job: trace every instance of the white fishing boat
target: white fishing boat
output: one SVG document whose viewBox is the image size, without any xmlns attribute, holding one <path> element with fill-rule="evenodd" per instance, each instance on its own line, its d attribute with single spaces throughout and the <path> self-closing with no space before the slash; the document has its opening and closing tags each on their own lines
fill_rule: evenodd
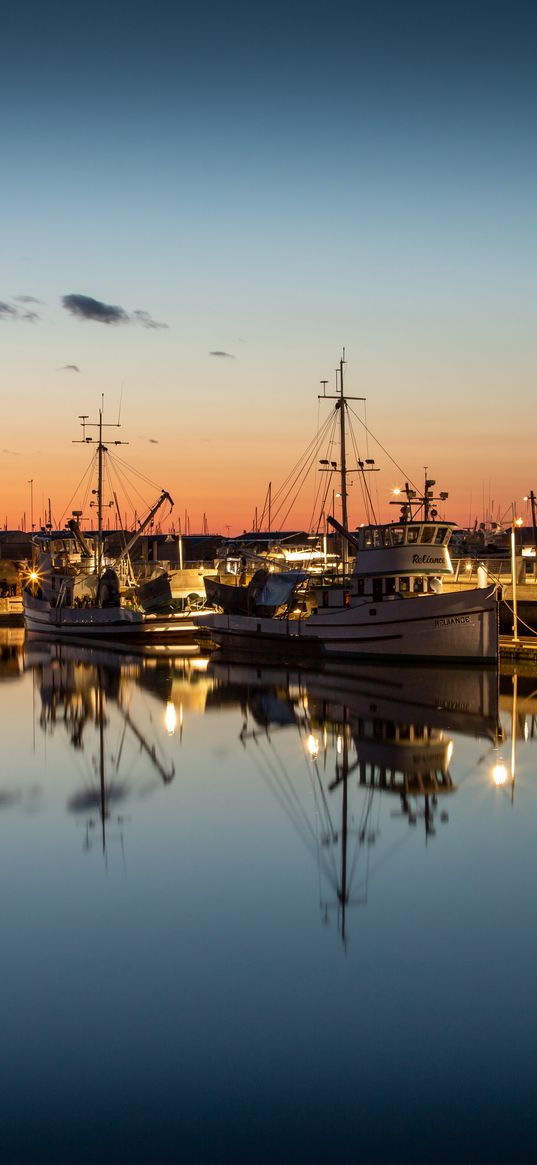
<svg viewBox="0 0 537 1165">
<path fill-rule="evenodd" d="M 458 593 L 402 592 L 397 588 L 400 581 L 423 584 L 428 574 L 414 572 L 394 554 L 386 557 L 385 574 L 367 575 L 366 564 L 372 568 L 377 564 L 365 552 L 363 558 L 359 557 L 348 587 L 312 587 L 291 580 L 288 600 L 274 607 L 272 615 L 244 615 L 208 614 L 202 623 L 212 640 L 228 650 L 284 655 L 288 652 L 340 656 L 479 662 L 495 663 L 498 656 L 498 603 L 495 585 Z M 270 580 L 261 597 L 261 605 L 266 609 L 271 596 Z"/>
<path fill-rule="evenodd" d="M 345 451 L 345 419 L 348 399 L 343 393 L 343 359 L 336 396 L 341 428 L 341 477 L 342 523 L 328 519 L 342 536 L 342 582 L 325 585 L 303 573 L 270 575 L 247 615 L 226 613 L 207 615 L 203 625 L 215 643 L 229 651 L 269 656 L 315 654 L 323 656 L 433 660 L 495 663 L 498 656 L 498 598 L 496 585 L 480 586 L 460 592 L 443 593 L 443 579 L 453 574 L 448 547 L 455 524 L 440 518 L 437 505 L 446 501 L 447 493 L 433 497 L 434 480 L 426 477 L 422 496 L 406 484 L 398 521 L 390 523 L 369 522 L 350 534 L 347 526 L 347 467 Z M 355 556 L 352 573 L 347 572 L 348 547 Z M 355 472 L 364 470 L 364 463 L 359 461 Z"/>
<path fill-rule="evenodd" d="M 96 444 L 97 487 L 93 492 L 96 496 L 97 524 L 96 533 L 82 534 L 79 523 L 80 511 L 75 511 L 65 530 L 57 534 L 45 530 L 34 537 L 34 558 L 23 588 L 24 625 L 28 632 L 83 640 L 87 638 L 124 639 L 149 635 L 155 637 L 157 621 L 145 615 L 134 599 L 124 600 L 120 579 L 122 569 L 129 560 L 129 550 L 165 500 L 173 503 L 168 493 L 163 491 L 145 519 L 130 538 L 126 537 L 123 549 L 113 563 L 106 558 L 103 524 L 104 459 L 109 451 L 103 439 L 103 411 L 101 407 L 97 425 L 89 425 L 87 416 L 82 418 L 84 444 Z M 172 630 L 184 630 L 186 623 L 179 618 L 173 621 Z M 98 441 L 87 435 L 87 428 L 98 428 Z M 170 622 L 164 627 L 161 620 L 158 625 L 161 631 L 169 630 Z M 193 625 L 188 621 L 190 632 Z M 114 445 L 123 443 L 115 440 Z"/>
</svg>

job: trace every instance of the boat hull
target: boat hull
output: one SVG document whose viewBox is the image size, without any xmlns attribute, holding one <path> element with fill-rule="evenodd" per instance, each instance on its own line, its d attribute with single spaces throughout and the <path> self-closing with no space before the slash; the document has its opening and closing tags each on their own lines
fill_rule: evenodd
<svg viewBox="0 0 537 1165">
<path fill-rule="evenodd" d="M 38 598 L 24 590 L 23 595 L 24 625 L 27 631 L 58 635 L 95 636 L 115 636 L 139 631 L 143 621 L 143 615 L 129 608 L 119 607 L 114 608 L 53 606 L 45 599 Z"/>
<path fill-rule="evenodd" d="M 24 591 L 24 625 L 27 633 L 32 636 L 42 636 L 49 640 L 58 639 L 74 642 L 97 641 L 141 643 L 146 647 L 152 644 L 195 644 L 202 634 L 201 628 L 206 615 L 200 611 L 198 616 L 199 625 L 195 626 L 189 614 L 181 613 L 159 616 L 143 613 L 127 608 L 54 608 L 45 600 L 38 599 Z"/>
<path fill-rule="evenodd" d="M 306 653 L 332 657 L 434 660 L 495 663 L 498 657 L 498 605 L 495 587 L 452 594 L 429 595 L 375 603 L 363 602 L 355 606 L 323 609 L 306 618 L 274 619 L 251 616 L 211 615 L 204 620 L 204 628 L 214 641 L 228 650 L 275 656 L 292 653 L 296 657 Z"/>
</svg>

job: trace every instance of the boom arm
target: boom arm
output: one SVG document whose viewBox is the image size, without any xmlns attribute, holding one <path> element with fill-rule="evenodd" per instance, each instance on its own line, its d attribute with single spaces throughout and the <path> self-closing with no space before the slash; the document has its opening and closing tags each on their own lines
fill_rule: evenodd
<svg viewBox="0 0 537 1165">
<path fill-rule="evenodd" d="M 161 506 L 167 500 L 172 508 L 174 504 L 173 500 L 167 491 L 163 490 L 158 500 L 150 510 L 146 517 L 128 541 L 116 560 L 116 565 L 122 561 L 130 552 L 136 543 L 138 539 L 153 519 Z"/>
<path fill-rule="evenodd" d="M 88 558 L 91 557 L 92 552 L 82 535 L 78 522 L 73 518 L 68 521 L 67 524 L 68 529 L 70 530 L 84 557 Z"/>
<path fill-rule="evenodd" d="M 344 538 L 345 538 L 350 545 L 357 550 L 359 549 L 358 542 L 354 536 L 332 516 L 327 516 L 327 522 Z"/>
</svg>

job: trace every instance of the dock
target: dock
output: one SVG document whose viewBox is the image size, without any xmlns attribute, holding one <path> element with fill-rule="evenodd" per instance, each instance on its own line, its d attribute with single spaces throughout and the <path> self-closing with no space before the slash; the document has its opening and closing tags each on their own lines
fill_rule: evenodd
<svg viewBox="0 0 537 1165">
<path fill-rule="evenodd" d="M 500 662 L 505 661 L 529 664 L 533 668 L 537 669 L 537 635 L 521 637 L 515 640 L 512 636 L 501 635 L 499 639 L 499 654 Z"/>
</svg>

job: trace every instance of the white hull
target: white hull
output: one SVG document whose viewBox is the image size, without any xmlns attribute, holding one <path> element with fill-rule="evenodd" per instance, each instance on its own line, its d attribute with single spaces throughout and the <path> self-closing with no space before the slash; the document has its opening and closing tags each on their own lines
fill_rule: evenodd
<svg viewBox="0 0 537 1165">
<path fill-rule="evenodd" d="M 205 619 L 204 626 L 215 642 L 230 649 L 283 654 L 290 647 L 295 653 L 316 651 L 327 656 L 350 657 L 407 658 L 429 660 L 496 662 L 498 655 L 498 606 L 495 587 L 452 594 L 429 595 L 374 603 L 369 600 L 350 607 L 322 609 L 309 617 L 296 619 L 263 618 L 252 616 L 212 615 Z"/>
<path fill-rule="evenodd" d="M 187 642 L 194 645 L 199 634 L 200 627 L 194 625 L 189 614 L 183 613 L 162 616 L 146 615 L 128 608 L 54 608 L 45 600 L 38 600 L 24 591 L 24 627 L 30 635 L 40 635 L 50 640 L 69 640 L 73 642 L 105 640 L 111 643 L 142 641 L 144 646 Z M 200 612 L 198 618 L 201 625 L 206 617 L 205 612 Z"/>
<path fill-rule="evenodd" d="M 54 607 L 45 599 L 39 599 L 24 591 L 23 596 L 24 624 L 27 631 L 47 633 L 56 635 L 97 636 L 116 636 L 140 631 L 143 620 L 142 614 L 128 608 L 70 607 L 66 606 Z"/>
</svg>

